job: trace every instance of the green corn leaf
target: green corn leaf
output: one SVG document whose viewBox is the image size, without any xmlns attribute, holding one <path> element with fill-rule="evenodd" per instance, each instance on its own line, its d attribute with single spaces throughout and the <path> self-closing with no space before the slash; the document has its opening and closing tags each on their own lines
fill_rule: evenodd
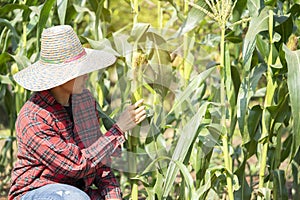
<svg viewBox="0 0 300 200">
<path fill-rule="evenodd" d="M 0 18 L 0 25 L 2 24 L 12 31 L 13 35 L 16 40 L 17 44 L 19 41 L 20 37 L 17 32 L 15 28 L 12 23 L 11 24 L 8 20 Z"/>
<path fill-rule="evenodd" d="M 238 21 L 242 18 L 242 14 L 243 14 L 247 4 L 247 0 L 238 0 L 236 3 L 236 4 L 233 10 L 232 17 L 232 21 L 234 22 Z"/>
<path fill-rule="evenodd" d="M 155 171 L 156 167 L 155 165 L 159 162 L 162 161 L 166 161 L 164 160 L 170 161 L 171 159 L 171 158 L 164 156 L 159 156 L 159 157 L 155 159 L 149 164 L 148 165 L 140 175 L 138 175 L 135 177 L 133 178 L 139 179 L 141 175 L 142 176 L 143 176 L 149 173 L 150 172 Z"/>
<path fill-rule="evenodd" d="M 104 37 L 103 32 L 101 28 L 101 15 L 102 13 L 104 0 L 100 0 L 100 3 L 99 1 L 95 14 L 96 12 L 95 28 L 94 27 L 96 38 L 96 40 L 103 39 Z"/>
<path fill-rule="evenodd" d="M 114 124 L 116 123 L 114 119 L 110 118 L 107 114 L 106 116 L 106 112 L 105 114 L 98 103 L 97 104 L 96 108 L 98 113 L 98 114 L 102 121 L 106 130 L 109 130 L 113 125 Z"/>
<path fill-rule="evenodd" d="M 96 10 L 98 7 L 98 1 L 96 0 L 88 0 L 88 4 L 89 3 L 92 10 L 96 12 Z"/>
<path fill-rule="evenodd" d="M 298 149 L 298 151 L 293 159 L 292 164 L 291 162 L 292 167 L 293 181 L 293 188 L 295 192 L 294 196 L 293 194 L 294 199 L 298 199 L 296 198 L 299 197 L 300 193 L 300 180 L 299 182 L 300 178 L 300 149 Z"/>
<path fill-rule="evenodd" d="M 274 127 L 275 123 L 283 123 L 286 117 L 289 116 L 289 104 L 288 99 L 289 101 L 288 95 L 284 95 L 282 99 L 283 100 L 279 102 L 278 105 L 275 105 L 267 107 L 267 108 L 270 113 L 272 118 L 272 123 Z"/>
<path fill-rule="evenodd" d="M 282 163 L 285 159 L 289 158 L 288 157 L 291 153 L 291 149 L 293 146 L 293 136 L 291 133 L 284 141 L 283 143 L 282 141 L 282 147 L 280 155 L 281 155 L 281 161 Z"/>
<path fill-rule="evenodd" d="M 40 41 L 41 34 L 46 25 L 47 21 L 48 21 L 50 12 L 56 0 L 47 0 L 44 4 L 41 10 L 38 23 L 37 34 L 37 52 L 39 52 L 40 43 L 39 39 Z"/>
<path fill-rule="evenodd" d="M 27 25 L 27 30 L 26 34 L 29 35 L 32 31 L 36 30 L 36 28 L 38 23 L 41 10 L 38 6 L 31 6 L 30 9 L 31 13 L 30 11 L 29 17 L 29 21 Z"/>
<path fill-rule="evenodd" d="M 293 21 L 293 14 L 295 14 L 292 10 L 292 13 L 288 15 L 274 15 L 274 19 L 276 23 L 274 29 L 275 32 L 279 34 L 282 38 L 282 40 L 283 42 L 287 42 L 290 36 L 293 32 L 293 28 L 295 25 Z M 297 12 L 299 12 L 298 10 Z"/>
<path fill-rule="evenodd" d="M 268 10 L 266 9 L 264 9 L 260 14 L 258 17 L 254 17 L 250 22 L 249 28 L 245 37 L 243 45 L 243 61 L 244 67 L 247 73 L 250 69 L 251 61 L 253 52 L 255 48 L 256 40 L 256 35 L 261 32 L 264 31 L 268 30 L 268 21 L 269 17 Z"/>
<path fill-rule="evenodd" d="M 61 25 L 65 24 L 66 11 L 67 11 L 68 0 L 57 0 L 57 4 L 58 14 L 60 22 L 60 24 L 63 24 Z"/>
<path fill-rule="evenodd" d="M 273 198 L 277 200 L 284 200 L 288 199 L 288 194 L 285 184 L 286 186 L 285 174 L 283 170 L 279 170 L 277 169 L 273 171 L 273 178 L 274 182 L 273 193 Z"/>
<path fill-rule="evenodd" d="M 210 104 L 207 102 L 200 107 L 198 111 L 188 123 L 183 127 L 181 131 L 181 135 L 178 141 L 173 154 L 172 159 L 179 162 L 183 162 L 191 145 L 194 140 L 194 139 L 198 132 L 198 129 L 201 123 L 202 119 L 205 114 L 207 107 Z M 167 197 L 172 187 L 177 174 L 179 169 L 177 167 L 174 163 L 170 163 L 167 171 L 166 178 L 163 189 L 164 193 L 163 192 L 163 197 Z"/>
<path fill-rule="evenodd" d="M 193 7 L 188 13 L 188 14 L 183 24 L 180 28 L 174 35 L 172 38 L 176 38 L 182 36 L 186 33 L 190 31 L 199 25 L 200 22 L 205 18 L 206 14 L 198 9 Z M 205 1 L 198 1 L 197 4 L 198 5 L 202 7 L 207 10 L 208 10 L 208 7 Z"/>
<path fill-rule="evenodd" d="M 180 171 L 184 178 L 185 182 L 189 189 L 189 195 L 193 195 L 191 194 L 195 193 L 195 188 L 193 184 L 193 179 L 188 169 L 183 163 L 178 160 L 173 160 L 168 157 L 164 156 L 160 156 L 151 162 L 145 170 L 139 175 L 131 179 L 135 179 L 143 181 L 144 180 L 145 182 L 145 179 L 141 176 L 145 175 L 150 172 L 154 169 L 156 164 L 159 162 L 167 160 L 171 162 L 169 163 L 173 165 Z M 162 198 L 162 193 L 166 192 L 162 186 L 165 182 L 163 182 L 164 180 L 163 176 L 159 173 L 157 171 L 157 178 L 156 183 L 153 188 L 153 193 L 156 193 L 159 200 L 160 199 Z M 174 179 L 176 178 L 175 176 Z"/>
<path fill-rule="evenodd" d="M 131 62 L 131 55 L 133 48 L 131 44 L 127 41 L 129 36 L 122 34 L 118 34 L 114 33 L 113 36 L 115 48 L 116 50 L 120 55 L 121 56 L 126 58 L 126 62 L 127 60 Z"/>
<path fill-rule="evenodd" d="M 287 46 L 283 45 L 283 50 L 285 51 L 285 55 L 288 66 L 288 78 L 287 80 L 291 105 L 293 120 L 293 131 L 294 139 L 293 143 L 292 158 L 296 152 L 296 151 L 300 144 L 300 103 L 299 105 L 300 99 L 300 67 L 299 69 L 300 63 L 300 50 L 294 51 L 290 51 Z"/>
<path fill-rule="evenodd" d="M 261 10 L 264 6 L 264 1 L 262 0 L 247 0 L 247 8 L 249 9 L 249 13 L 251 17 L 255 17 L 258 16 Z"/>
<path fill-rule="evenodd" d="M 86 37 L 81 36 L 81 38 L 82 38 L 88 42 L 94 50 L 95 49 L 104 51 L 114 54 L 115 56 L 119 56 L 119 53 L 117 52 L 113 49 L 109 40 L 105 38 L 103 39 L 99 39 L 99 41 L 97 41 L 90 39 Z"/>
<path fill-rule="evenodd" d="M 95 13 L 90 10 L 86 7 L 82 7 L 78 5 L 76 5 L 74 4 L 73 6 L 77 13 L 78 13 L 82 14 L 86 12 L 87 13 L 90 15 L 92 21 L 95 21 L 96 18 Z"/>
<path fill-rule="evenodd" d="M 23 69 L 31 64 L 30 60 L 25 56 L 21 55 L 11 55 L 11 56 L 15 61 L 17 64 L 19 68 L 19 69 Z"/>
<path fill-rule="evenodd" d="M 172 160 L 174 161 L 170 163 L 172 164 L 174 162 L 179 169 L 181 173 L 182 176 L 184 177 L 185 183 L 188 187 L 188 199 L 193 199 L 191 198 L 192 196 L 195 192 L 194 184 L 193 183 L 193 179 L 186 165 L 183 164 L 183 163 L 176 160 Z"/>
<path fill-rule="evenodd" d="M 254 106 L 250 109 L 247 121 L 248 130 L 249 138 L 245 139 L 245 142 L 243 139 L 243 144 L 246 149 L 247 149 L 247 153 L 246 157 L 249 158 L 254 154 L 256 153 L 257 149 L 257 144 L 259 140 L 261 133 L 260 129 L 260 125 L 262 113 L 262 109 L 259 105 L 255 105 L 257 106 Z"/>
<path fill-rule="evenodd" d="M 155 185 L 151 187 L 152 186 L 146 186 L 145 188 L 147 192 L 147 199 L 151 200 L 155 200 L 158 198 L 156 197 L 161 197 L 162 195 L 162 189 L 163 179 L 164 179 L 163 175 L 158 172 L 158 170 L 156 170 L 154 174 L 154 172 L 151 174 L 154 179 L 154 177 L 157 178 L 153 181 L 155 181 Z"/>
<path fill-rule="evenodd" d="M 2 157 L 1 155 L 2 159 L 0 159 L 0 164 L 3 164 L 7 166 L 8 162 L 7 156 L 7 152 L 9 152 L 11 150 L 13 142 L 15 139 L 15 137 L 11 137 L 11 136 L 9 137 L 5 140 L 4 145 L 0 151 L 2 155 Z M 11 157 L 10 159 L 12 159 Z"/>
<path fill-rule="evenodd" d="M 29 11 L 29 7 L 27 5 L 19 4 L 7 4 L 1 7 L 0 8 L 0 17 L 6 17 L 9 12 L 10 14 L 10 12 L 18 9 L 26 11 Z"/>
<path fill-rule="evenodd" d="M 14 136 L 0 135 L 0 140 L 6 140 L 15 141 L 16 139 L 16 137 Z"/>
<path fill-rule="evenodd" d="M 259 54 L 262 58 L 266 61 L 269 55 L 269 51 L 270 49 L 269 44 L 267 40 L 264 40 L 263 36 L 258 35 L 256 38 L 256 47 Z"/>
<path fill-rule="evenodd" d="M 2 84 L 6 84 L 14 86 L 14 84 L 11 79 L 8 75 L 0 75 L 0 83 Z"/>
<path fill-rule="evenodd" d="M 234 195 L 235 199 L 244 200 L 250 200 L 251 196 L 251 192 L 252 192 L 250 187 L 245 177 L 246 175 L 245 171 L 246 161 L 244 161 L 237 171 L 235 173 L 239 178 L 239 183 L 240 187 L 236 192 L 235 190 Z"/>
<path fill-rule="evenodd" d="M 163 155 L 167 155 L 166 147 L 167 148 L 166 142 L 163 136 L 160 134 L 154 140 L 149 143 L 145 144 L 145 150 L 151 159 L 154 159 L 158 157 Z"/>
<path fill-rule="evenodd" d="M 205 81 L 209 76 L 216 68 L 215 66 L 204 71 L 198 75 L 194 78 L 193 79 L 186 88 L 186 89 L 178 94 L 178 96 L 176 96 L 176 101 L 173 106 L 169 113 L 170 114 L 175 110 L 185 101 L 189 99 L 190 99 L 190 95 L 194 93 L 196 88 L 197 88 L 202 84 L 205 82 Z"/>
<path fill-rule="evenodd" d="M 166 156 L 167 154 L 166 148 L 166 144 L 165 139 L 164 139 L 162 134 L 159 134 L 155 139 L 150 142 L 146 144 L 145 145 L 145 150 L 149 156 L 150 158 L 154 160 L 156 158 L 160 156 Z M 153 124 L 152 126 L 154 126 Z M 148 141 L 148 138 L 147 139 Z"/>
<path fill-rule="evenodd" d="M 273 199 L 271 197 L 271 191 L 272 193 L 271 189 L 265 187 L 263 188 L 258 189 L 257 193 L 258 193 L 257 195 L 261 197 L 261 199 L 269 200 Z"/>
<path fill-rule="evenodd" d="M 215 180 L 213 176 L 215 175 L 210 173 L 212 172 L 209 170 L 207 170 L 204 177 L 203 176 L 203 180 L 201 186 L 196 190 L 197 191 L 193 193 L 192 199 L 196 200 L 201 199 L 207 199 L 203 196 L 205 196 L 211 187 L 214 182 L 214 180 Z"/>
<path fill-rule="evenodd" d="M 0 55 L 0 66 L 4 63 L 6 63 L 14 59 L 12 57 L 9 53 L 5 52 L 1 54 Z"/>
<path fill-rule="evenodd" d="M 244 135 L 245 125 L 245 116 L 246 118 L 248 104 L 251 98 L 254 96 L 257 84 L 263 74 L 266 70 L 267 68 L 265 64 L 261 64 L 258 66 L 253 68 L 249 76 L 244 79 L 241 84 L 240 87 L 238 95 L 237 104 L 237 115 L 239 127 L 243 136 L 243 143 L 247 143 L 250 139 L 248 135 Z"/>
<path fill-rule="evenodd" d="M 156 42 L 153 45 L 153 53 L 149 61 L 148 61 L 154 73 L 155 74 L 151 73 L 151 74 L 146 73 L 145 78 L 149 84 L 151 84 L 154 89 L 164 98 L 169 90 L 170 85 L 172 80 L 172 73 L 171 60 L 169 52 L 160 48 L 159 45 L 155 44 L 158 42 L 155 39 L 154 34 L 151 34 L 152 39 Z"/>
<path fill-rule="evenodd" d="M 205 145 L 200 141 L 194 144 L 194 150 L 191 152 L 192 154 L 189 161 L 193 167 L 194 171 L 195 169 L 196 177 L 196 188 L 198 188 L 205 177 L 204 176 L 209 166 L 209 165 L 213 151 L 213 147 L 208 147 Z M 207 129 L 203 129 L 199 132 L 201 132 L 204 130 L 208 131 Z"/>
<path fill-rule="evenodd" d="M 138 24 L 134 24 L 134 26 L 131 31 L 131 35 L 129 39 L 129 41 L 134 41 L 134 42 L 136 46 L 138 42 L 144 42 L 145 37 L 144 37 L 147 31 L 150 27 L 150 24 L 144 23 L 136 23 Z"/>
<path fill-rule="evenodd" d="M 161 199 L 163 191 L 162 190 L 162 186 L 164 181 L 164 177 L 163 174 L 159 173 L 157 169 L 156 172 L 156 181 L 154 186 L 153 189 L 154 190 L 156 195 L 154 196 L 159 197 L 159 200 Z M 155 197 L 153 200 L 157 200 Z"/>
</svg>

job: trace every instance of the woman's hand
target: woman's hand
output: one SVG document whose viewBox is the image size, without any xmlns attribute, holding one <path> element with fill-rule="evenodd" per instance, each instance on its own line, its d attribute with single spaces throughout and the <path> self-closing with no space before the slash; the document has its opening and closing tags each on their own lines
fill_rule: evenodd
<svg viewBox="0 0 300 200">
<path fill-rule="evenodd" d="M 133 105 L 129 105 L 123 113 L 121 114 L 116 123 L 120 129 L 124 132 L 125 132 L 132 129 L 133 128 L 147 117 L 146 116 L 145 106 L 140 106 L 143 102 L 145 100 L 141 99 L 134 104 Z"/>
</svg>

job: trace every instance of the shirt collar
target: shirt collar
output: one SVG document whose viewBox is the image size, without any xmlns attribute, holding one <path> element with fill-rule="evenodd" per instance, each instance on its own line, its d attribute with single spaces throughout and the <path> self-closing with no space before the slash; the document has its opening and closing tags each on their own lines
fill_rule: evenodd
<svg viewBox="0 0 300 200">
<path fill-rule="evenodd" d="M 56 99 L 54 97 L 50 92 L 49 90 L 43 90 L 45 91 L 41 91 L 37 92 L 37 96 L 38 94 L 42 100 L 43 98 L 43 102 L 44 100 L 47 104 L 51 105 L 55 105 L 53 104 L 56 103 Z"/>
</svg>

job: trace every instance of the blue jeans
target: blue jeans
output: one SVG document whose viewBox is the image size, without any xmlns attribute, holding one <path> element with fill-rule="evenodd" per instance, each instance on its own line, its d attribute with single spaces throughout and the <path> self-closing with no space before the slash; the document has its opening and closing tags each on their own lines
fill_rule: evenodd
<svg viewBox="0 0 300 200">
<path fill-rule="evenodd" d="M 90 200 L 89 196 L 84 192 L 81 190 L 73 186 L 65 184 L 50 184 L 28 192 L 23 196 L 22 196 L 21 200 Z"/>
</svg>

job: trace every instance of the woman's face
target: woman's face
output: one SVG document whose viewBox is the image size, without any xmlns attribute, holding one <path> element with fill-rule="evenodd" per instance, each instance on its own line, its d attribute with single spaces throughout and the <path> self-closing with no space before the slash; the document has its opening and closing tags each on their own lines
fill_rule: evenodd
<svg viewBox="0 0 300 200">
<path fill-rule="evenodd" d="M 63 86 L 66 91 L 71 94 L 78 94 L 82 93 L 86 86 L 86 82 L 88 78 L 88 74 L 87 74 L 80 76 L 65 83 Z"/>
</svg>

